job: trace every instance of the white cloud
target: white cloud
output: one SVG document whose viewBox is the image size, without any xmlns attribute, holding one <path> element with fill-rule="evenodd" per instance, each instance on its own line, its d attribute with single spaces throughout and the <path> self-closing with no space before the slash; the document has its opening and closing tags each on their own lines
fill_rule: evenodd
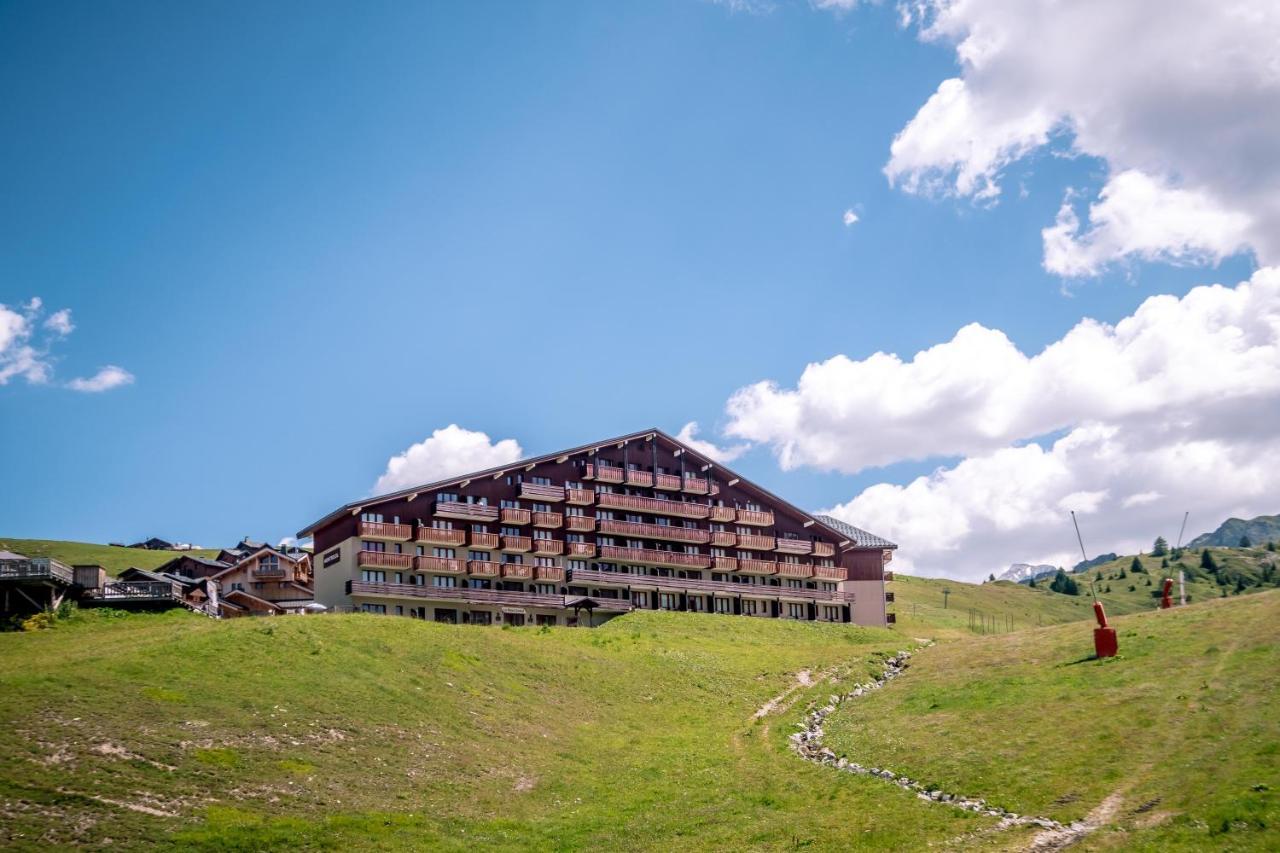
<svg viewBox="0 0 1280 853">
<path fill-rule="evenodd" d="M 133 383 L 136 379 L 129 371 L 114 365 L 103 366 L 93 377 L 72 379 L 66 384 L 69 389 L 82 392 L 95 393 L 102 392 Z"/>
<path fill-rule="evenodd" d="M 859 221 L 858 215 L 851 209 L 846 209 L 842 216 L 842 221 L 845 226 L 851 226 Z"/>
<path fill-rule="evenodd" d="M 728 402 L 727 436 L 772 445 L 784 469 L 805 465 L 849 473 L 902 460 L 980 453 L 1091 421 L 1122 423 L 1143 419 L 1187 418 L 1197 410 L 1243 406 L 1253 400 L 1280 401 L 1280 269 L 1267 268 L 1232 289 L 1220 285 L 1196 287 L 1183 297 L 1157 296 L 1147 299 L 1133 314 L 1113 326 L 1086 319 L 1035 356 L 1024 355 L 1002 331 L 971 323 L 950 339 L 906 360 L 881 352 L 857 361 L 841 355 L 807 367 L 793 389 L 767 381 L 738 390 Z"/>
<path fill-rule="evenodd" d="M 1143 506 L 1153 503 L 1163 497 L 1161 493 L 1154 491 L 1147 491 L 1130 495 L 1122 500 L 1121 505 L 1124 508 L 1129 508 Z"/>
<path fill-rule="evenodd" d="M 74 331 L 75 327 L 71 319 L 71 313 L 70 309 L 61 309 L 48 317 L 44 323 L 44 327 L 60 337 L 65 337 Z"/>
<path fill-rule="evenodd" d="M 944 81 L 893 141 L 885 171 L 891 183 L 910 192 L 953 195 L 991 201 L 999 194 L 1001 174 L 1008 165 L 1060 139 L 1066 151 L 1103 159 L 1112 175 L 1082 230 L 1069 208 L 1045 232 L 1045 268 L 1064 276 L 1094 275 L 1108 264 L 1128 257 L 1183 262 L 1214 260 L 1249 246 L 1264 265 L 1280 262 L 1280 5 L 1268 0 L 1187 0 L 1183 2 L 1087 0 L 921 0 L 899 6 L 904 24 L 919 26 L 923 40 L 954 44 L 962 74 Z"/>
<path fill-rule="evenodd" d="M 413 445 L 388 461 L 387 468 L 374 485 L 374 494 L 381 494 L 428 483 L 466 473 L 504 465 L 521 459 L 523 451 L 513 438 L 492 442 L 486 433 L 464 429 L 453 423 L 447 427 L 435 430 L 430 437 Z"/>
<path fill-rule="evenodd" d="M 698 427 L 697 421 L 692 421 L 685 424 L 676 436 L 677 439 L 702 455 L 717 462 L 726 463 L 733 461 L 751 448 L 749 444 L 740 444 L 723 448 L 718 446 L 711 442 L 696 438 Z"/>
</svg>

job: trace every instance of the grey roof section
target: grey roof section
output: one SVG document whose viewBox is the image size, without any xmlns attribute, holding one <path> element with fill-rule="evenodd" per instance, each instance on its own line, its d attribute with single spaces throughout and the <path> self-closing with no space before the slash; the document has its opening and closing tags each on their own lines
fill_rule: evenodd
<svg viewBox="0 0 1280 853">
<path fill-rule="evenodd" d="M 870 548 L 896 549 L 899 545 L 828 515 L 813 515 L 815 519 L 849 538 L 857 547 Z"/>
<path fill-rule="evenodd" d="M 0 550 L 0 560 L 24 560 L 29 559 L 25 556 L 17 553 L 4 550 Z"/>
</svg>

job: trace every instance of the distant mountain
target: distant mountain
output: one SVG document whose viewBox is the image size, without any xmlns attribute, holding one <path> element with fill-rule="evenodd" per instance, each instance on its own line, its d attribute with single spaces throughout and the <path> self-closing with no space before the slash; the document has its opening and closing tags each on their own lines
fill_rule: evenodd
<svg viewBox="0 0 1280 853">
<path fill-rule="evenodd" d="M 1014 563 L 1006 570 L 997 576 L 996 580 L 1004 580 L 1022 583 L 1028 582 L 1033 578 L 1038 579 L 1056 572 L 1057 567 L 1046 564 L 1038 564 Z"/>
<path fill-rule="evenodd" d="M 1094 558 L 1077 563 L 1072 570 L 1073 573 L 1079 573 L 1094 567 L 1118 559 L 1117 553 L 1109 553 L 1101 555 Z"/>
<path fill-rule="evenodd" d="M 1280 541 L 1280 515 L 1257 516 L 1249 520 L 1231 518 L 1221 524 L 1215 531 L 1201 535 L 1190 541 L 1187 547 L 1196 548 L 1208 546 L 1215 547 L 1235 547 L 1240 546 L 1241 538 L 1246 536 L 1254 546 L 1261 546 L 1270 541 Z"/>
</svg>

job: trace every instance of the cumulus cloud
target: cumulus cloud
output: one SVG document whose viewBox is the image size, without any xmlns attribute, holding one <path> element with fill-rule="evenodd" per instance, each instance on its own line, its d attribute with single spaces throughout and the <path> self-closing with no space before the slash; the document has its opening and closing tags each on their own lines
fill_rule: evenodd
<svg viewBox="0 0 1280 853">
<path fill-rule="evenodd" d="M 923 40 L 954 44 L 961 75 L 943 81 L 893 141 L 885 171 L 891 183 L 909 192 L 960 196 L 991 203 L 999 194 L 1001 174 L 1011 163 L 1045 147 L 1102 159 L 1111 176 L 1082 226 L 1069 204 L 1045 233 L 1045 268 L 1064 276 L 1094 275 L 1110 263 L 1127 258 L 1184 262 L 1214 260 L 1248 246 L 1264 265 L 1280 261 L 1280 8 L 1269 0 L 1193 0 L 1172 4 L 1149 0 L 1115 3 L 1108 0 L 919 0 L 899 6 L 905 24 L 918 26 Z"/>
<path fill-rule="evenodd" d="M 71 313 L 70 309 L 61 309 L 48 317 L 44 323 L 44 327 L 60 337 L 65 337 L 73 331 L 75 327 L 71 319 Z"/>
<path fill-rule="evenodd" d="M 376 495 L 429 483 L 456 475 L 503 465 L 519 460 L 524 452 L 513 438 L 492 442 L 486 433 L 461 428 L 454 423 L 444 428 L 435 430 L 431 436 L 391 458 L 384 472 L 373 487 Z"/>
<path fill-rule="evenodd" d="M 676 436 L 677 439 L 702 455 L 717 462 L 726 463 L 733 461 L 751 448 L 749 444 L 740 444 L 728 447 L 720 447 L 711 442 L 696 438 L 699 426 L 695 420 L 685 424 Z"/>
<path fill-rule="evenodd" d="M 845 226 L 851 226 L 859 221 L 858 215 L 851 209 L 846 209 L 842 216 L 842 221 Z"/>
<path fill-rule="evenodd" d="M 133 383 L 136 379 L 129 371 L 114 365 L 103 366 L 94 376 L 71 379 L 66 385 L 69 389 L 81 392 L 94 393 L 102 392 Z"/>
</svg>

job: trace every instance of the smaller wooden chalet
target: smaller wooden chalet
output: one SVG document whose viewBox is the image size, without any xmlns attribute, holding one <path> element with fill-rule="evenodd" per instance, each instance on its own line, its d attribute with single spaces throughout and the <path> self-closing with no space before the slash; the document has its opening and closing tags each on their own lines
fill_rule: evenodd
<svg viewBox="0 0 1280 853">
<path fill-rule="evenodd" d="M 311 555 L 302 551 L 284 552 L 264 545 L 233 564 L 208 577 L 218 585 L 220 615 L 225 617 L 252 615 L 277 615 L 289 613 L 304 613 L 325 609 L 315 602 L 311 581 Z"/>
<path fill-rule="evenodd" d="M 150 550 L 174 550 L 174 543 L 155 537 L 153 537 L 143 541 L 128 546 L 128 548 Z"/>
<path fill-rule="evenodd" d="M 176 557 L 158 567 L 154 571 L 164 574 L 175 575 L 193 579 L 212 577 L 232 566 L 234 562 L 206 558 L 186 554 Z"/>
</svg>

